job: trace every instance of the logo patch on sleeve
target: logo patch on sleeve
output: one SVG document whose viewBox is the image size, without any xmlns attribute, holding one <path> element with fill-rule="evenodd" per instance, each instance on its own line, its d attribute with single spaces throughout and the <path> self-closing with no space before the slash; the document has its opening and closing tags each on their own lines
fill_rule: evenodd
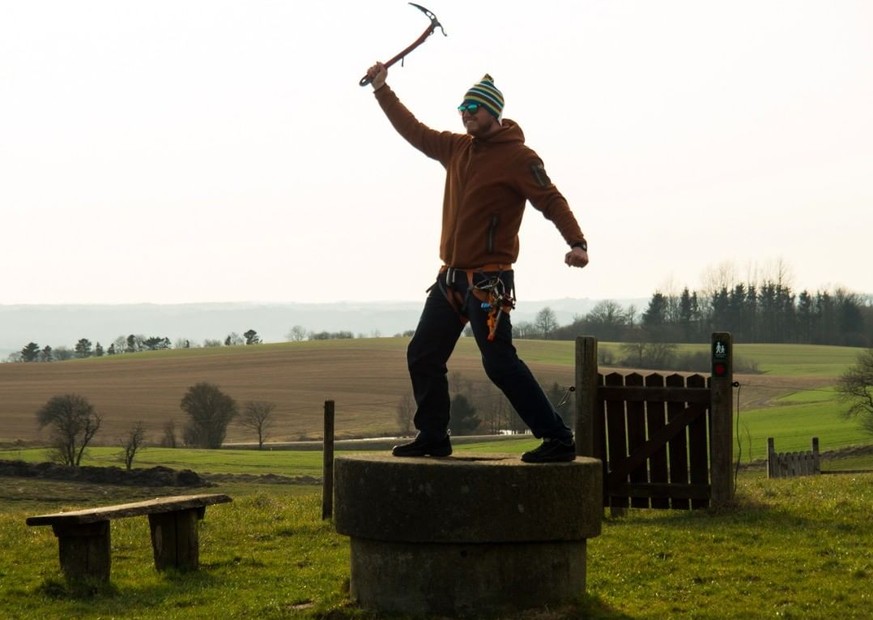
<svg viewBox="0 0 873 620">
<path fill-rule="evenodd" d="M 544 165 L 541 161 L 531 164 L 531 171 L 535 180 L 540 187 L 545 188 L 551 186 L 552 183 L 545 170 Z"/>
</svg>

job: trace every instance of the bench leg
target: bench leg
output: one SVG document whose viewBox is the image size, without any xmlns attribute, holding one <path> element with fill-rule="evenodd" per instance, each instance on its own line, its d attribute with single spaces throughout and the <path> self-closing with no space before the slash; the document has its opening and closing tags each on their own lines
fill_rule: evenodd
<svg viewBox="0 0 873 620">
<path fill-rule="evenodd" d="M 108 583 L 110 574 L 110 532 L 109 521 L 101 521 L 97 523 L 69 525 L 54 525 L 53 530 L 59 542 L 59 556 L 61 568 L 68 582 L 76 582 L 89 579 Z"/>
<path fill-rule="evenodd" d="M 199 543 L 197 523 L 203 516 L 204 510 L 200 508 L 148 515 L 156 570 L 161 571 L 171 567 L 182 571 L 197 570 L 199 566 Z"/>
</svg>

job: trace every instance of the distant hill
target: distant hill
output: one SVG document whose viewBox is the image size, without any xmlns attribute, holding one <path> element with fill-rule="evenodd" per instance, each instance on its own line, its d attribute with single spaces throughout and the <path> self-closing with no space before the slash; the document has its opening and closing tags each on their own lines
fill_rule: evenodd
<svg viewBox="0 0 873 620">
<path fill-rule="evenodd" d="M 414 329 L 422 306 L 422 302 L 337 302 L 333 303 L 239 303 L 80 305 L 0 305 L 0 361 L 31 342 L 44 346 L 73 348 L 78 340 L 85 338 L 106 348 L 120 336 L 134 335 L 166 337 L 173 343 L 182 338 L 200 346 L 205 339 L 222 340 L 230 333 L 242 334 L 250 329 L 255 330 L 264 342 L 284 342 L 292 326 L 299 325 L 309 332 L 327 332 L 348 331 L 358 336 L 390 336 Z M 522 301 L 514 314 L 514 321 L 532 321 L 537 313 L 545 307 L 553 309 L 560 325 L 572 323 L 574 317 L 587 314 L 600 300 L 584 299 Z M 615 300 L 623 306 L 634 305 L 642 311 L 648 300 Z"/>
</svg>

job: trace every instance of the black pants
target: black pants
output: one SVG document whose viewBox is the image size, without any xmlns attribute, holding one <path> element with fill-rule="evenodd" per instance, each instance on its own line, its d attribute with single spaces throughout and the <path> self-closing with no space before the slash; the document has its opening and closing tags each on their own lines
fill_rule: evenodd
<svg viewBox="0 0 873 620">
<path fill-rule="evenodd" d="M 482 308 L 479 300 L 469 292 L 466 272 L 444 272 L 439 274 L 437 282 L 430 290 L 416 330 L 407 350 L 407 360 L 417 408 L 414 419 L 415 428 L 424 436 L 436 440 L 445 436 L 449 425 L 450 413 L 450 399 L 447 375 L 447 363 L 465 326 L 462 316 L 468 318 L 481 355 L 484 369 L 491 381 L 502 391 L 521 418 L 537 438 L 571 439 L 572 432 L 554 408 L 526 365 L 518 356 L 512 341 L 512 330 L 510 315 L 504 312 L 498 324 L 494 341 L 488 341 L 487 308 Z M 458 291 L 464 300 L 459 312 L 446 297 L 445 291 L 451 287 Z M 513 291 L 513 271 L 506 271 L 499 274 L 506 291 Z M 497 273 L 474 273 L 474 285 L 497 275 Z M 449 276 L 453 281 L 447 282 Z"/>
</svg>

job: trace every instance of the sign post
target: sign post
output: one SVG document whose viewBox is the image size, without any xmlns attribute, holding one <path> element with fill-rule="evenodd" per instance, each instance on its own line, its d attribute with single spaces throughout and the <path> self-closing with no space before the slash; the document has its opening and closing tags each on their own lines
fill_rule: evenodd
<svg viewBox="0 0 873 620">
<path fill-rule="evenodd" d="M 733 414 L 733 355 L 731 333 L 715 332 L 712 336 L 711 347 L 712 357 L 710 432 L 711 474 L 712 502 L 716 505 L 724 505 L 732 499 L 734 494 L 732 470 L 733 454 Z"/>
</svg>

